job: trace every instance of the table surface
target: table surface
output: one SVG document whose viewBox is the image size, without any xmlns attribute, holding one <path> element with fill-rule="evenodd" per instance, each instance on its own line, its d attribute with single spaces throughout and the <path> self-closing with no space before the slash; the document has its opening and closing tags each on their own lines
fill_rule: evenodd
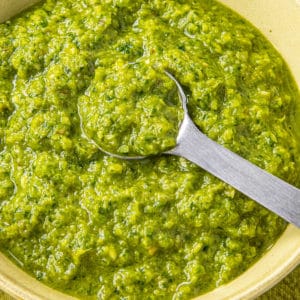
<svg viewBox="0 0 300 300">
<path fill-rule="evenodd" d="M 295 270 L 284 279 L 278 284 L 270 290 L 258 298 L 256 299 L 259 300 L 300 300 L 300 266 L 298 266 Z M 14 300 L 13 298 L 0 291 L 0 300 Z"/>
</svg>

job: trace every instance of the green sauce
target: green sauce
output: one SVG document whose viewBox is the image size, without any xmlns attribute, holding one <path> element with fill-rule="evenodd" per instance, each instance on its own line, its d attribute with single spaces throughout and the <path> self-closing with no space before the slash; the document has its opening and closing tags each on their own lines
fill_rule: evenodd
<svg viewBox="0 0 300 300">
<path fill-rule="evenodd" d="M 284 221 L 224 183 L 184 159 L 163 155 L 140 161 L 124 161 L 104 155 L 90 139 L 107 150 L 119 153 L 154 154 L 174 146 L 182 114 L 174 83 L 163 74 L 167 69 L 182 83 L 189 98 L 189 111 L 197 126 L 211 138 L 266 170 L 295 185 L 299 185 L 299 144 L 295 132 L 295 104 L 300 101 L 299 93 L 282 58 L 258 31 L 241 17 L 214 1 L 186 1 L 66 0 L 47 0 L 0 26 L 0 249 L 37 279 L 53 287 L 81 298 L 116 299 L 185 299 L 198 295 L 232 280 L 257 260 L 275 241 L 287 225 Z"/>
</svg>

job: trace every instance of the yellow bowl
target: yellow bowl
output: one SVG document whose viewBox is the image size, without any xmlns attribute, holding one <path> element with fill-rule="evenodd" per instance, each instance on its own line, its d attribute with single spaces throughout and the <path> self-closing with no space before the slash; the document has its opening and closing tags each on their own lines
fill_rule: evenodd
<svg viewBox="0 0 300 300">
<path fill-rule="evenodd" d="M 231 282 L 197 298 L 197 300 L 225 300 L 252 299 L 258 296 L 270 288 L 285 276 L 300 263 L 300 230 L 290 224 L 283 234 L 276 243 L 262 258 L 243 274 Z M 238 12 L 249 20 L 264 33 L 280 52 L 288 64 L 299 87 L 300 85 L 300 0 L 223 0 L 222 2 Z M 19 299 L 28 299 L 37 300 L 46 299 L 61 300 L 74 299 L 74 298 L 47 287 L 31 277 L 16 266 L 3 255 L 0 252 L 0 288 Z M 32 0 L 0 0 L 0 22 L 9 18 L 22 9 L 36 1 Z"/>
</svg>

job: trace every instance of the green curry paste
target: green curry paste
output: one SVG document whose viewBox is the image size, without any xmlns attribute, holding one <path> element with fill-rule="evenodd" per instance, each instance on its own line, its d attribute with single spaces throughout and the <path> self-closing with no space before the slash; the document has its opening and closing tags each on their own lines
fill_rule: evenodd
<svg viewBox="0 0 300 300">
<path fill-rule="evenodd" d="M 190 113 L 197 126 L 209 137 L 266 170 L 298 186 L 300 153 L 294 127 L 295 104 L 300 98 L 295 84 L 282 58 L 266 39 L 250 24 L 235 13 L 212 0 L 46 0 L 0 25 L 0 249 L 18 265 L 40 281 L 79 298 L 104 299 L 187 299 L 215 288 L 233 279 L 255 262 L 274 242 L 287 226 L 283 220 L 185 159 L 160 154 L 141 161 L 124 161 L 102 154 L 91 140 L 108 150 L 123 154 L 155 154 L 174 146 L 182 112 L 174 83 L 163 73 L 167 69 L 179 80 L 188 95 Z"/>
</svg>

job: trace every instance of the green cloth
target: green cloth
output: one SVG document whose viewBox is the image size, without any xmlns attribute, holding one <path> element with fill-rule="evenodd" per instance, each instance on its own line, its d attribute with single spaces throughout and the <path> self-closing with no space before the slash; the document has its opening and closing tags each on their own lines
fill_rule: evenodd
<svg viewBox="0 0 300 300">
<path fill-rule="evenodd" d="M 261 296 L 256 299 L 259 300 L 300 300 L 300 266 L 298 266 L 295 270 L 278 284 L 270 290 Z M 7 295 L 0 291 L 0 300 L 12 300 L 14 299 Z"/>
<path fill-rule="evenodd" d="M 300 266 L 298 266 L 295 270 L 278 284 L 270 290 L 257 299 L 258 300 L 300 300 Z"/>
</svg>

